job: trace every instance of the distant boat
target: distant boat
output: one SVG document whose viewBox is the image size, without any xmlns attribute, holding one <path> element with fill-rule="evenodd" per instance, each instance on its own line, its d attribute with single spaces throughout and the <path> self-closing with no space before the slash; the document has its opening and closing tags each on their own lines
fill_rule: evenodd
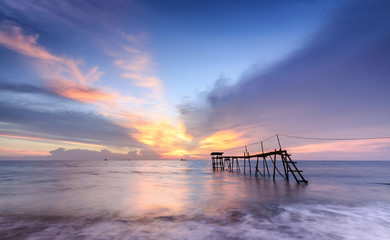
<svg viewBox="0 0 390 240">
<path fill-rule="evenodd" d="M 188 161 L 185 159 L 180 159 L 180 161 Z"/>
<path fill-rule="evenodd" d="M 107 159 L 104 159 L 104 161 L 107 161 Z"/>
</svg>

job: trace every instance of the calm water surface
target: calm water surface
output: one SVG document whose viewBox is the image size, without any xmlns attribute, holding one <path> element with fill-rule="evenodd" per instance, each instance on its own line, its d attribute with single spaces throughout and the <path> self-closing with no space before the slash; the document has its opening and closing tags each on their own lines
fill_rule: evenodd
<svg viewBox="0 0 390 240">
<path fill-rule="evenodd" d="M 353 162 L 299 161 L 298 165 L 303 171 L 304 176 L 309 180 L 309 185 L 297 184 L 293 181 L 287 183 L 279 176 L 276 180 L 237 173 L 213 171 L 209 161 L 15 161 L 0 161 L 0 239 L 390 239 L 390 162 Z"/>
</svg>

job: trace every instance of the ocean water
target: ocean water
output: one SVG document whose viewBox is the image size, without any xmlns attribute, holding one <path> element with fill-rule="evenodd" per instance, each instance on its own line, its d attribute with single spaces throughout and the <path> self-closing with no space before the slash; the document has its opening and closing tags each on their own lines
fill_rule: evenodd
<svg viewBox="0 0 390 240">
<path fill-rule="evenodd" d="M 298 164 L 309 184 L 286 183 L 279 175 L 276 180 L 248 174 L 217 171 L 212 170 L 210 161 L 166 161 L 0 161 L 0 239 L 390 239 L 390 162 L 369 161 L 363 162 L 349 161 L 299 161 Z"/>
</svg>

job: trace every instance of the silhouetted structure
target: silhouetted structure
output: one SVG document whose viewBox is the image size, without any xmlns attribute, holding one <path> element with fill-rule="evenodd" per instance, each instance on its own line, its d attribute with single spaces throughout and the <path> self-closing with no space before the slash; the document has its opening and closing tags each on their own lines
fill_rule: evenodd
<svg viewBox="0 0 390 240">
<path fill-rule="evenodd" d="M 279 145 L 280 149 L 268 152 L 264 152 L 262 142 L 260 142 L 262 147 L 262 153 L 258 153 L 253 155 L 249 155 L 246 145 L 244 155 L 240 156 L 224 156 L 222 152 L 211 152 L 212 165 L 214 170 L 220 169 L 223 170 L 241 172 L 240 164 L 239 160 L 243 160 L 243 166 L 244 174 L 246 174 L 247 162 L 248 162 L 249 173 L 252 174 L 251 158 L 256 160 L 256 165 L 254 170 L 256 175 L 259 174 L 264 177 L 268 175 L 269 178 L 271 175 L 270 170 L 272 173 L 273 180 L 278 172 L 286 181 L 289 181 L 290 173 L 293 176 L 297 183 L 307 183 L 308 181 L 304 178 L 302 174 L 302 170 L 300 170 L 296 167 L 297 162 L 291 160 L 291 156 L 286 150 L 282 150 L 279 139 L 278 135 L 276 135 Z M 279 158 L 283 166 L 283 170 L 279 170 L 277 166 L 277 159 Z M 269 169 L 267 160 L 270 160 L 271 164 Z M 262 163 L 262 167 L 260 166 Z"/>
</svg>

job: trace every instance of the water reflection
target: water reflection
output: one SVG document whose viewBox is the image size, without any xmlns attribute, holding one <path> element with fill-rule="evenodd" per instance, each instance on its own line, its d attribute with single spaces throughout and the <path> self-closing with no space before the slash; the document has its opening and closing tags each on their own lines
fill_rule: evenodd
<svg viewBox="0 0 390 240">
<path fill-rule="evenodd" d="M 309 185 L 297 184 L 293 181 L 289 183 L 278 177 L 275 182 L 270 178 L 247 174 L 223 171 L 213 171 L 208 161 L 123 161 L 75 162 L 38 162 L 28 163 L 20 167 L 21 163 L 12 163 L 2 166 L 3 172 L 0 188 L 0 209 L 2 213 L 15 214 L 48 215 L 98 216 L 103 215 L 127 217 L 143 214 L 171 215 L 188 214 L 201 214 L 216 215 L 237 209 L 245 209 L 252 206 L 265 206 L 289 203 L 347 201 L 355 201 L 361 199 L 385 200 L 388 196 L 387 185 L 373 185 L 365 182 L 390 182 L 386 179 L 368 178 L 360 178 L 361 168 L 351 169 L 346 177 L 342 171 L 333 170 L 337 174 L 330 177 L 325 176 L 324 170 L 330 170 L 333 166 L 322 163 L 320 167 L 303 162 L 305 172 L 310 181 Z M 373 171 L 368 168 L 371 175 Z"/>
<path fill-rule="evenodd" d="M 0 162 L 0 236 L 10 239 L 81 239 L 230 239 L 258 239 L 264 236 L 271 236 L 275 239 L 295 238 L 300 239 L 343 239 L 347 228 L 351 239 L 386 239 L 389 234 L 389 185 L 369 184 L 367 182 L 389 182 L 387 172 L 390 163 L 377 163 L 378 168 L 368 164 L 332 163 L 300 162 L 307 178 L 311 181 L 308 185 L 285 182 L 282 178 L 273 179 L 249 174 L 213 171 L 209 162 L 195 161 L 119 161 L 71 162 L 46 162 L 8 163 Z"/>
</svg>

